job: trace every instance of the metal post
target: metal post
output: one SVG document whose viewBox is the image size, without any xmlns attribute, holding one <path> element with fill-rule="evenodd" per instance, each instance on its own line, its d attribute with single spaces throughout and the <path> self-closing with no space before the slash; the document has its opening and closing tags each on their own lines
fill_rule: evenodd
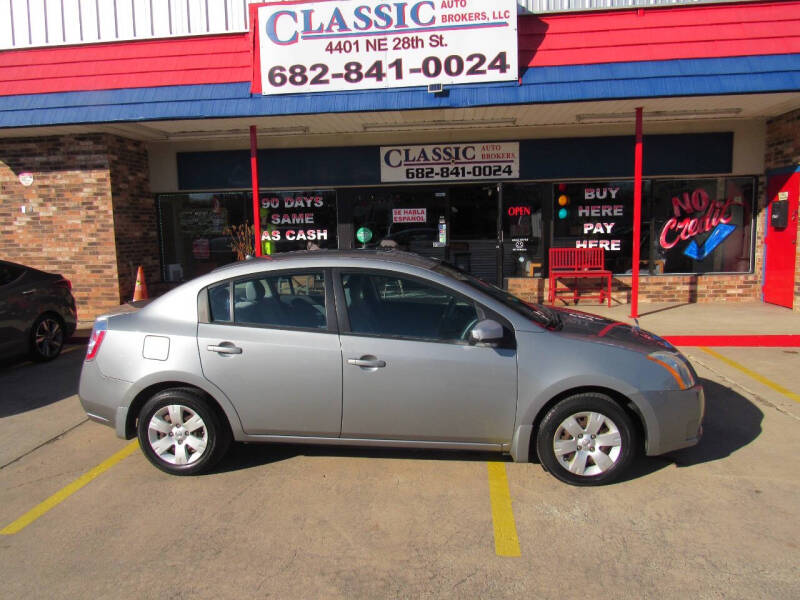
<svg viewBox="0 0 800 600">
<path fill-rule="evenodd" d="M 251 157 L 250 156 L 253 205 L 254 231 L 255 233 L 255 255 L 258 257 L 262 256 L 260 210 L 258 175 L 257 144 L 257 137 L 256 126 L 252 125 L 250 128 L 250 135 Z"/>
<path fill-rule="evenodd" d="M 643 146 L 642 141 L 642 117 L 643 111 L 642 107 L 636 107 L 635 165 L 634 176 L 634 201 L 633 224 L 633 249 L 631 311 L 631 318 L 638 318 L 639 267 L 640 257 L 641 231 L 642 173 Z"/>
</svg>

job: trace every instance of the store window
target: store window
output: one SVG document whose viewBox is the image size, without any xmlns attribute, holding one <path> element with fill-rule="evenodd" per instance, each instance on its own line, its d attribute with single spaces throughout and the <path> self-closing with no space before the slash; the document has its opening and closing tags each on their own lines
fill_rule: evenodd
<svg viewBox="0 0 800 600">
<path fill-rule="evenodd" d="M 252 222 L 252 207 L 251 194 L 243 192 L 220 193 L 161 194 L 157 201 L 160 221 L 163 276 L 164 281 L 179 281 L 192 278 L 206 273 L 221 265 L 234 261 L 236 257 L 231 247 L 231 238 L 225 231 L 228 226 Z"/>
<path fill-rule="evenodd" d="M 379 247 L 394 248 L 417 253 L 426 256 L 443 259 L 445 255 L 445 244 L 439 241 L 439 221 L 447 222 L 448 210 L 447 192 L 442 190 L 419 188 L 408 188 L 404 189 L 385 189 L 359 190 L 353 192 L 352 203 L 354 232 L 357 237 L 356 247 Z"/>
<path fill-rule="evenodd" d="M 336 191 L 330 190 L 312 190 L 306 191 L 265 192 L 260 195 L 260 210 L 262 237 L 262 251 L 264 255 L 295 250 L 337 248 L 337 237 Z"/>
<path fill-rule="evenodd" d="M 634 185 L 629 181 L 605 181 L 581 183 L 556 183 L 553 188 L 554 208 L 554 221 L 553 246 L 558 247 L 599 248 L 605 250 L 605 267 L 615 273 L 630 272 L 632 264 L 633 199 Z"/>
<path fill-rule="evenodd" d="M 655 273 L 666 273 L 750 272 L 751 267 L 754 178 L 730 178 L 653 182 L 653 222 L 656 238 L 653 247 Z"/>
<path fill-rule="evenodd" d="M 234 261 L 238 257 L 232 248 L 233 236 L 232 227 L 251 226 L 253 213 L 252 193 L 248 192 L 205 192 L 199 193 L 159 195 L 157 201 L 161 234 L 161 250 L 164 280 L 177 282 L 202 275 L 220 266 Z M 259 195 L 261 204 L 262 248 L 263 254 L 305 249 L 337 248 L 336 192 L 331 190 L 284 192 L 261 191 Z"/>
<path fill-rule="evenodd" d="M 682 180 L 656 180 L 643 182 L 643 192 L 640 249 L 640 270 L 652 274 L 737 273 L 751 271 L 755 181 L 752 177 Z M 606 267 L 616 274 L 630 273 L 632 268 L 633 182 L 627 181 L 563 183 L 553 185 L 553 247 L 601 248 L 605 250 Z"/>
<path fill-rule="evenodd" d="M 371 247 L 394 248 L 448 261 L 477 276 L 492 282 L 497 282 L 497 229 L 498 191 L 496 185 L 453 185 L 433 188 L 423 187 L 383 188 L 349 191 L 347 197 L 351 201 L 355 241 L 355 247 Z"/>
</svg>

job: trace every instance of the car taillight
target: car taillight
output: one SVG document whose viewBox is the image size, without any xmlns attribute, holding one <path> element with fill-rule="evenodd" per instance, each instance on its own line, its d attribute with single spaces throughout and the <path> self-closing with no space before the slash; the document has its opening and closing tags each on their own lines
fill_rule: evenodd
<svg viewBox="0 0 800 600">
<path fill-rule="evenodd" d="M 71 281 L 67 279 L 62 277 L 61 279 L 55 282 L 55 286 L 64 288 L 70 291 L 72 290 L 72 286 Z"/>
<path fill-rule="evenodd" d="M 101 345 L 107 330 L 107 321 L 97 321 L 95 323 L 88 343 L 85 361 L 90 361 L 94 359 L 99 351 Z"/>
</svg>

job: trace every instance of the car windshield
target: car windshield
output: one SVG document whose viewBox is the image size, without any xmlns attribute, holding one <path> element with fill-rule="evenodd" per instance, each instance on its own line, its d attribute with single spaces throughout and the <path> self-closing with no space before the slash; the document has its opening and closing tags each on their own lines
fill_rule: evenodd
<svg viewBox="0 0 800 600">
<path fill-rule="evenodd" d="M 456 279 L 491 297 L 522 316 L 529 319 L 542 326 L 551 328 L 560 325 L 560 320 L 557 313 L 539 304 L 529 303 L 494 285 L 488 283 L 470 274 L 451 264 L 442 262 L 435 266 L 432 270 Z"/>
</svg>

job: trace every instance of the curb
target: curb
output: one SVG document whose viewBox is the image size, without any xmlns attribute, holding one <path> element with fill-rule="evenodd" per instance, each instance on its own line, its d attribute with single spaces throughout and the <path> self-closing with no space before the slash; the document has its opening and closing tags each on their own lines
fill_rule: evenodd
<svg viewBox="0 0 800 600">
<path fill-rule="evenodd" d="M 722 335 L 688 336 L 675 335 L 677 336 L 663 336 L 667 341 L 676 346 L 694 346 L 727 347 L 733 346 L 744 347 L 800 347 L 800 335 Z"/>
</svg>

